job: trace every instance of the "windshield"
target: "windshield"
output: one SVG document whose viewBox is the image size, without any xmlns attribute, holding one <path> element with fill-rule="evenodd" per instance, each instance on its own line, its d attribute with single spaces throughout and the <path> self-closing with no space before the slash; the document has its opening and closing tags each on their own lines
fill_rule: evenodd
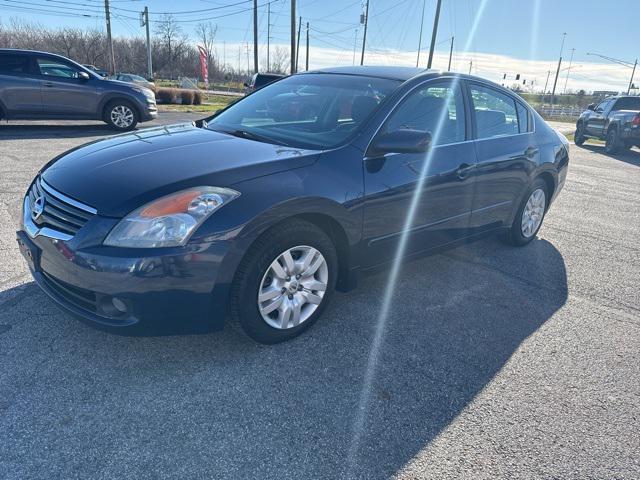
<svg viewBox="0 0 640 480">
<path fill-rule="evenodd" d="M 334 147 L 342 143 L 354 134 L 374 112 L 382 101 L 400 85 L 401 81 L 360 76 L 332 74 L 305 74 L 289 77 L 267 86 L 233 105 L 208 122 L 207 128 L 214 130 L 234 133 L 242 132 L 246 138 L 260 139 L 274 143 L 304 148 L 325 149 Z"/>
</svg>

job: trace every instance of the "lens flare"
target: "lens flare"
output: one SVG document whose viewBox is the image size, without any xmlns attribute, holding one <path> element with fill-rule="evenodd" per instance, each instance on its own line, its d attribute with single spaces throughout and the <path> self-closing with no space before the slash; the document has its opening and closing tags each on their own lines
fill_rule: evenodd
<svg viewBox="0 0 640 480">
<path fill-rule="evenodd" d="M 390 310 L 404 255 L 409 238 L 409 233 L 413 225 L 432 156 L 432 148 L 428 152 L 417 182 L 415 187 L 391 268 L 389 278 L 376 324 L 375 334 L 370 349 L 367 364 L 352 431 L 352 436 L 347 456 L 347 478 L 352 478 L 357 462 L 359 449 L 369 408 L 371 391 L 384 338 Z M 475 35 L 488 0 L 482 0 L 480 4 L 467 38 L 464 51 L 468 51 Z M 445 119 L 448 115 L 447 109 L 443 109 L 432 137 L 432 144 L 437 144 Z M 452 83 L 451 94 L 456 91 L 460 80 L 456 78 Z M 447 103 L 451 97 L 446 97 Z"/>
</svg>

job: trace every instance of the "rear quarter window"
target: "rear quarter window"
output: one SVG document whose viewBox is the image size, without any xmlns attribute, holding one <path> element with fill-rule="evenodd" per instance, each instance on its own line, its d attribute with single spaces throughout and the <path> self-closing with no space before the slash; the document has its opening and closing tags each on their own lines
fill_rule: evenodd
<svg viewBox="0 0 640 480">
<path fill-rule="evenodd" d="M 613 110 L 640 110 L 640 97 L 636 98 L 628 97 L 624 97 L 626 98 L 621 98 L 617 100 L 614 106 Z"/>
<path fill-rule="evenodd" d="M 29 57 L 24 55 L 10 54 L 0 54 L 0 74 L 24 74 L 28 73 Z"/>
</svg>

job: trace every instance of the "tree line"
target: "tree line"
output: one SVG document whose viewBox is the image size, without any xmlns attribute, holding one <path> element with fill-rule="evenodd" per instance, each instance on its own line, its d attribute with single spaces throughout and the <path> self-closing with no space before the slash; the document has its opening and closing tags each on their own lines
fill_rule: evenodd
<svg viewBox="0 0 640 480">
<path fill-rule="evenodd" d="M 193 39 L 183 31 L 179 23 L 170 15 L 165 15 L 154 25 L 151 47 L 154 77 L 161 78 L 175 79 L 181 76 L 200 77 L 199 53 L 196 44 L 202 45 L 209 52 L 208 67 L 210 81 L 229 80 L 238 80 L 249 73 L 235 69 L 230 64 L 224 65 L 216 54 L 215 39 L 217 28 L 214 23 L 199 23 L 194 30 L 197 38 Z M 107 35 L 102 30 L 71 27 L 53 29 L 34 22 L 13 18 L 6 23 L 0 22 L 0 48 L 13 48 L 37 50 L 59 54 L 82 64 L 89 64 L 107 69 L 109 63 Z M 146 38 L 141 37 L 113 37 L 113 43 L 116 72 L 132 73 L 147 76 L 147 57 Z M 271 70 L 285 70 L 287 57 L 280 52 L 274 52 L 276 62 L 272 61 Z"/>
</svg>

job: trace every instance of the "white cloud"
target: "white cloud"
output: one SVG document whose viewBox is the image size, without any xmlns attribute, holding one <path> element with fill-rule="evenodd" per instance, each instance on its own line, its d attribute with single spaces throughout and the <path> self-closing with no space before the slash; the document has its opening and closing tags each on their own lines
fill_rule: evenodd
<svg viewBox="0 0 640 480">
<path fill-rule="evenodd" d="M 499 83 L 503 83 L 503 74 L 507 73 L 508 78 L 505 84 L 509 86 L 515 83 L 515 75 L 519 73 L 521 87 L 523 78 L 527 80 L 526 89 L 529 89 L 530 82 L 534 80 L 534 89 L 540 92 L 544 88 L 548 72 L 551 71 L 547 88 L 548 91 L 552 89 L 558 61 L 544 61 L 521 59 L 503 55 L 475 52 L 454 52 L 452 70 L 469 73 L 469 61 L 473 61 L 472 74 L 480 76 Z M 600 90 L 626 91 L 631 75 L 631 68 L 609 63 L 585 62 L 573 62 L 566 89 L 573 92 L 582 89 L 587 91 Z M 342 49 L 310 46 L 310 69 L 353 64 L 353 44 Z M 415 66 L 417 51 L 382 50 L 376 49 L 367 51 L 365 55 L 365 65 Z M 570 59 L 564 58 L 556 89 L 556 93 L 563 93 Z M 446 70 L 449 52 L 436 51 L 434 55 L 433 68 Z M 302 44 L 299 56 L 299 67 L 304 68 L 305 50 Z M 426 66 L 429 51 L 422 51 L 420 65 Z M 238 45 L 227 44 L 227 53 L 238 50 Z M 635 85 L 640 85 L 640 69 L 637 69 L 634 81 Z M 289 45 L 282 44 L 278 45 L 272 44 L 272 48 L 278 46 L 288 51 Z M 259 45 L 261 57 L 266 50 L 266 45 Z M 227 61 L 231 65 L 237 64 L 237 52 L 234 63 L 228 55 Z M 359 65 L 360 51 L 356 51 L 355 62 Z M 243 44 L 243 64 L 242 68 L 246 68 L 246 61 Z"/>
</svg>

